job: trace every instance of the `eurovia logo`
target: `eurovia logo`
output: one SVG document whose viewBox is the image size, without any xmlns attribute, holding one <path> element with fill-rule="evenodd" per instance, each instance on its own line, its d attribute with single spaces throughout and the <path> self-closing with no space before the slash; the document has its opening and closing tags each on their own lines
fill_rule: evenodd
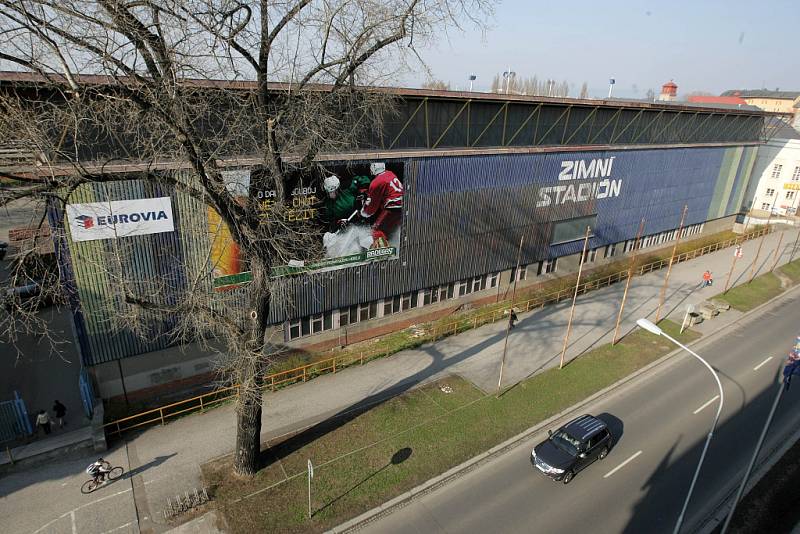
<svg viewBox="0 0 800 534">
<path fill-rule="evenodd" d="M 170 196 L 144 199 L 132 199 L 128 200 L 67 205 L 66 209 L 71 230 L 72 241 L 85 241 L 103 239 L 115 239 L 138 235 L 142 235 L 174 231 L 173 216 Z"/>
<path fill-rule="evenodd" d="M 80 215 L 76 217 L 77 223 L 79 226 L 85 229 L 91 229 L 94 225 L 94 221 L 93 217 L 86 215 Z"/>
</svg>

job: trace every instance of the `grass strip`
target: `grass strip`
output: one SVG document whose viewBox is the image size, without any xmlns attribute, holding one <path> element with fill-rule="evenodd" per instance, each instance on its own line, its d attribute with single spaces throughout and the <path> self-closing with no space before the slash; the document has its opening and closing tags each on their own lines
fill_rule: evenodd
<svg viewBox="0 0 800 534">
<path fill-rule="evenodd" d="M 733 288 L 726 293 L 718 295 L 714 299 L 726 302 L 734 309 L 744 312 L 748 311 L 772 299 L 781 294 L 784 290 L 781 285 L 780 279 L 772 273 L 767 273 L 757 277 L 753 281 Z"/>
<path fill-rule="evenodd" d="M 663 356 L 674 348 L 662 338 L 637 329 L 615 346 L 601 346 L 572 361 L 562 369 L 549 369 L 508 389 L 500 398 L 484 394 L 465 379 L 453 376 L 393 398 L 359 415 L 325 423 L 272 446 L 265 453 L 266 466 L 252 479 L 242 480 L 230 475 L 230 458 L 210 462 L 202 467 L 207 485 L 211 487 L 214 502 L 232 532 L 316 532 L 323 531 L 407 491 L 586 398 Z M 697 339 L 700 335 L 689 330 L 680 335 L 678 324 L 663 320 L 659 326 L 684 344 Z M 316 466 L 312 489 L 314 515 L 308 520 L 306 463 L 309 458 Z"/>
</svg>

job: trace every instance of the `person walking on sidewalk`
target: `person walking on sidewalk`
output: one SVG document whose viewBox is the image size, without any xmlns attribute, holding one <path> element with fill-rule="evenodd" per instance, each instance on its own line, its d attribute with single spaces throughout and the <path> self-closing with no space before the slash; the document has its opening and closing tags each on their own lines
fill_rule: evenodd
<svg viewBox="0 0 800 534">
<path fill-rule="evenodd" d="M 59 428 L 63 428 L 66 424 L 65 417 L 67 410 L 66 406 L 62 404 L 59 400 L 55 400 L 54 404 L 52 409 L 59 424 Z"/>
<path fill-rule="evenodd" d="M 710 271 L 706 270 L 703 274 L 703 282 L 700 288 L 704 287 L 711 286 L 713 282 L 713 280 L 712 275 Z"/>
<path fill-rule="evenodd" d="M 38 428 L 42 428 L 46 436 L 51 433 L 51 423 L 50 418 L 48 414 L 45 410 L 40 410 L 37 416 L 36 420 L 36 424 Z"/>
<path fill-rule="evenodd" d="M 510 311 L 510 328 L 513 329 L 515 325 L 515 323 L 518 319 L 514 309 L 513 306 Z"/>
</svg>

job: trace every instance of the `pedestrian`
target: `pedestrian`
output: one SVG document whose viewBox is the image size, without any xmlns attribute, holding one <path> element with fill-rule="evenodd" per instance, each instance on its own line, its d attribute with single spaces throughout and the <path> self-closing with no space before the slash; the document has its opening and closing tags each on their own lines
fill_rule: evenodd
<svg viewBox="0 0 800 534">
<path fill-rule="evenodd" d="M 52 409 L 59 424 L 59 428 L 63 428 L 66 424 L 65 417 L 67 410 L 66 406 L 62 404 L 59 400 L 55 400 L 54 404 Z"/>
<path fill-rule="evenodd" d="M 514 309 L 513 307 L 510 311 L 510 328 L 512 329 L 514 328 L 514 324 L 517 320 L 518 319 Z"/>
<path fill-rule="evenodd" d="M 48 414 L 45 410 L 40 410 L 38 414 L 36 419 L 36 423 L 37 427 L 42 428 L 46 436 L 51 433 L 51 423 L 50 418 Z"/>
<path fill-rule="evenodd" d="M 701 289 L 703 287 L 710 286 L 711 284 L 711 279 L 712 279 L 710 271 L 706 270 L 703 274 L 702 277 L 703 281 L 701 285 Z"/>
<path fill-rule="evenodd" d="M 709 271 L 708 270 L 708 275 L 707 286 L 712 286 L 713 284 L 713 273 Z"/>
</svg>

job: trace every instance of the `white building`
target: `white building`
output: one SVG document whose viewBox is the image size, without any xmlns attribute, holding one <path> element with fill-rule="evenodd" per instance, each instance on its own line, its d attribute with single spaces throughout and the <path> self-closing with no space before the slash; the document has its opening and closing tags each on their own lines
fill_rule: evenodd
<svg viewBox="0 0 800 534">
<path fill-rule="evenodd" d="M 776 215 L 795 215 L 800 205 L 800 135 L 796 130 L 786 127 L 781 130 L 778 135 L 759 148 L 753 171 L 753 177 L 759 177 L 752 205 L 753 209 L 766 211 L 773 210 Z"/>
</svg>

